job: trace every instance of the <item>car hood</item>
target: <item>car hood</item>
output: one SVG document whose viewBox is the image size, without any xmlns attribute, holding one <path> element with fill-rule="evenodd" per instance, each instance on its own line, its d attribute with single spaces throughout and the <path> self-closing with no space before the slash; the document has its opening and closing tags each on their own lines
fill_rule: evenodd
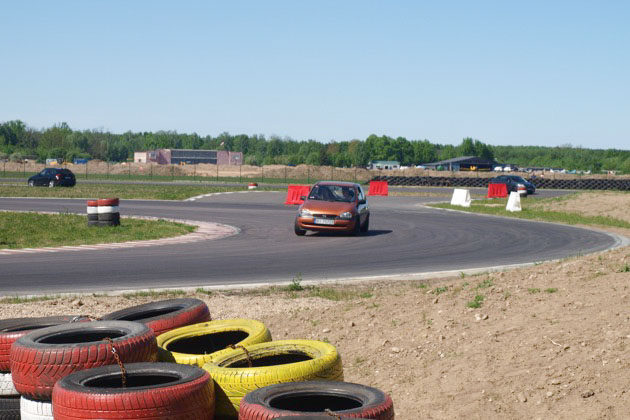
<svg viewBox="0 0 630 420">
<path fill-rule="evenodd" d="M 308 200 L 302 205 L 302 209 L 311 211 L 312 213 L 321 214 L 340 214 L 344 212 L 349 212 L 354 210 L 354 203 L 338 202 L 325 201 L 315 200 Z"/>
</svg>

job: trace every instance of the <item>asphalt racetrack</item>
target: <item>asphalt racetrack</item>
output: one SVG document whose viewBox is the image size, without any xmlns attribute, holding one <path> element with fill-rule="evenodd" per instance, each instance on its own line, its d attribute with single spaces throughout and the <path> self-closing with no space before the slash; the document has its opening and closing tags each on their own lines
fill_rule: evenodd
<svg viewBox="0 0 630 420">
<path fill-rule="evenodd" d="M 228 224 L 240 229 L 240 234 L 217 240 L 124 249 L 41 252 L 0 256 L 0 295 L 71 293 L 173 287 L 196 287 L 289 281 L 299 273 L 305 281 L 356 278 L 467 269 L 543 261 L 599 251 L 615 246 L 617 239 L 604 233 L 567 226 L 446 211 L 422 207 L 423 202 L 436 201 L 436 197 L 370 197 L 371 214 L 369 233 L 358 237 L 333 234 L 308 233 L 304 238 L 292 233 L 297 206 L 284 206 L 285 192 L 248 192 L 210 196 L 196 201 L 163 201 L 121 200 L 121 214 L 196 220 Z M 85 199 L 36 199 L 0 198 L 0 209 L 85 213 Z"/>
</svg>

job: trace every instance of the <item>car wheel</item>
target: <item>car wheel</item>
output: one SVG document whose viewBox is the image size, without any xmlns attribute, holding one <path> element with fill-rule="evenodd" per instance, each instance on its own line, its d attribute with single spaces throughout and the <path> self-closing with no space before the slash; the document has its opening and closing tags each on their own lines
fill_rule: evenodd
<svg viewBox="0 0 630 420">
<path fill-rule="evenodd" d="M 352 231 L 353 236 L 354 235 L 358 235 L 360 234 L 362 230 L 361 227 L 360 217 L 361 216 L 357 215 L 355 220 L 354 227 Z"/>
<path fill-rule="evenodd" d="M 28 183 L 29 187 L 34 187 L 35 185 L 34 180 L 29 180 Z"/>
<path fill-rule="evenodd" d="M 360 231 L 364 233 L 368 232 L 369 228 L 369 214 L 366 218 L 365 222 L 361 227 Z"/>
<path fill-rule="evenodd" d="M 48 182 L 50 183 L 47 185 L 51 188 L 55 187 L 55 182 L 56 181 L 52 180 Z"/>
<path fill-rule="evenodd" d="M 296 219 L 295 223 L 294 224 L 294 230 L 295 234 L 299 236 L 303 236 L 306 234 L 306 230 L 300 228 Z"/>
</svg>

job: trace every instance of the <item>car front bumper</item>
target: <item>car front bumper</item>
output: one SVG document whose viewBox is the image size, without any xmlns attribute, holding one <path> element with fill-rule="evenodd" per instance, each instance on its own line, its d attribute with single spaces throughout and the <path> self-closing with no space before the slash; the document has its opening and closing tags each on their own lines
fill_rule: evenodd
<svg viewBox="0 0 630 420">
<path fill-rule="evenodd" d="M 297 220 L 298 227 L 305 230 L 324 231 L 351 231 L 355 229 L 356 220 L 352 219 L 348 220 L 339 219 L 335 219 L 333 225 L 317 224 L 315 222 L 315 217 L 298 217 Z"/>
</svg>

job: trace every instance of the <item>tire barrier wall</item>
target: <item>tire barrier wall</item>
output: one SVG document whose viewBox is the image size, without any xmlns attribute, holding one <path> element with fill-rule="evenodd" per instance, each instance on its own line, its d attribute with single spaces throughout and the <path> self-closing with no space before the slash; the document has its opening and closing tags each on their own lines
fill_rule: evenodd
<svg viewBox="0 0 630 420">
<path fill-rule="evenodd" d="M 342 361 L 335 347 L 328 343 L 310 340 L 280 340 L 238 348 L 215 358 L 203 366 L 204 370 L 208 371 L 215 382 L 216 400 L 216 414 L 220 417 L 233 418 L 237 416 L 241 399 L 249 392 L 262 387 L 283 382 L 296 382 L 322 380 L 343 381 Z M 252 367 L 248 367 L 248 362 L 252 362 Z"/>
<path fill-rule="evenodd" d="M 177 328 L 161 334 L 157 337 L 159 361 L 193 365 L 201 367 L 215 358 L 232 351 L 231 346 L 246 346 L 271 341 L 271 335 L 267 327 L 260 321 L 245 319 L 232 319 L 211 321 Z"/>
<path fill-rule="evenodd" d="M 112 198 L 108 199 L 98 199 L 98 226 L 116 226 L 120 225 L 119 200 L 118 198 Z"/>
<path fill-rule="evenodd" d="M 10 348 L 10 369 L 15 388 L 23 397 L 40 401 L 51 401 L 54 382 L 75 371 L 106 365 L 116 365 L 118 360 L 124 363 L 145 362 L 153 362 L 157 360 L 157 342 L 153 331 L 143 324 L 127 321 L 95 321 L 91 322 L 65 324 L 39 329 L 17 339 Z"/>
<path fill-rule="evenodd" d="M 301 416 L 319 414 L 329 419 L 338 418 L 361 418 L 381 420 L 394 420 L 394 409 L 391 397 L 378 389 L 354 383 L 325 381 L 311 381 L 309 382 L 294 382 L 277 384 L 257 389 L 247 394 L 240 402 L 239 420 L 249 420 L 272 419 L 284 416 L 296 416 L 290 418 L 305 419 Z"/>
<path fill-rule="evenodd" d="M 124 419 L 129 418 L 163 420 L 212 420 L 214 416 L 214 383 L 207 372 L 198 367 L 168 363 L 130 363 L 125 366 L 127 382 L 126 386 L 122 386 L 119 366 L 104 366 L 76 372 L 64 377 L 55 384 L 52 396 L 53 411 L 57 420 L 95 419 Z"/>
<path fill-rule="evenodd" d="M 208 306 L 202 300 L 194 298 L 179 298 L 175 299 L 169 299 L 130 307 L 101 316 L 101 320 L 113 320 L 134 321 L 139 322 L 144 324 L 153 330 L 156 336 L 160 335 L 173 329 L 202 322 L 210 321 L 211 317 Z"/>
<path fill-rule="evenodd" d="M 613 190 L 630 191 L 630 179 L 558 179 L 536 178 L 534 179 L 527 179 L 535 184 L 536 188 L 551 189 L 592 190 Z M 402 186 L 424 186 L 447 187 L 477 187 L 484 188 L 488 186 L 490 178 L 470 178 L 448 177 L 427 177 L 378 176 L 373 178 L 371 182 L 378 181 L 386 181 L 389 185 Z"/>
</svg>

